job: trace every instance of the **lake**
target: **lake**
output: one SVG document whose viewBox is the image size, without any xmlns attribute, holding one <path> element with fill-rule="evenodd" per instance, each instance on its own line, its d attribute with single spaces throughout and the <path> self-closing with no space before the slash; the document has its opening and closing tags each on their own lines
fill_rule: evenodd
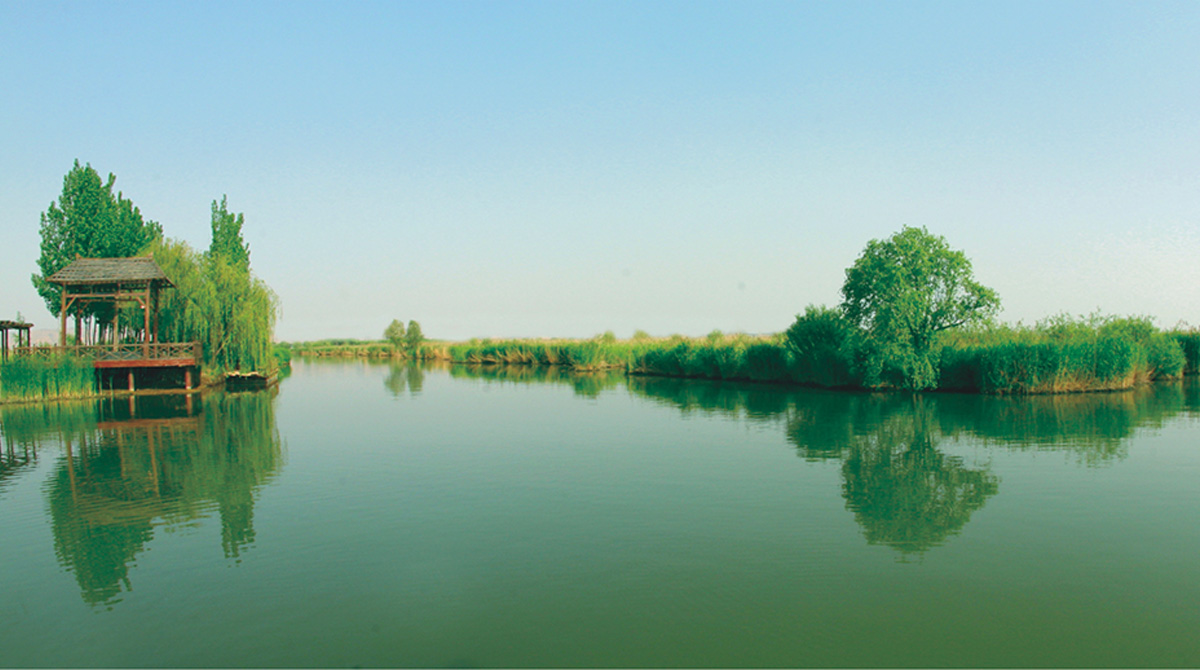
<svg viewBox="0 0 1200 670">
<path fill-rule="evenodd" d="M 574 375 L 552 368 L 411 367 L 356 361 L 301 360 L 280 387 L 271 391 L 150 396 L 48 405 L 0 406 L 0 666 L 255 666 L 586 667 L 723 666 L 1200 666 L 1200 386 L 1195 378 L 1122 393 L 1022 398 L 836 392 L 605 374 Z"/>
</svg>

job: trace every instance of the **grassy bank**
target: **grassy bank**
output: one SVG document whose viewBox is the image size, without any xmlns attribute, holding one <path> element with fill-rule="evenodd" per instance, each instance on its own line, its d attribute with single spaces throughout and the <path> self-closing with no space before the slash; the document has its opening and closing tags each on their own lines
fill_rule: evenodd
<svg viewBox="0 0 1200 670">
<path fill-rule="evenodd" d="M 409 352 L 384 341 L 328 340 L 286 346 L 295 355 L 440 360 L 469 365 L 556 366 L 577 371 L 620 370 L 632 375 L 778 383 L 831 388 L 887 388 L 900 373 L 882 371 L 880 384 L 864 385 L 865 349 L 871 345 L 860 333 L 852 331 L 832 310 L 811 310 L 786 333 L 770 336 L 726 335 L 716 332 L 700 339 L 683 337 L 618 339 L 610 333 L 587 339 L 537 339 L 473 340 L 466 342 L 428 342 Z M 1091 316 L 1077 318 L 1058 316 L 1031 326 L 997 325 L 943 333 L 936 348 L 938 390 L 990 394 L 1043 394 L 1127 389 L 1142 383 L 1196 373 L 1200 356 L 1200 330 L 1160 331 L 1148 318 Z"/>
<path fill-rule="evenodd" d="M 1075 319 L 1056 317 L 1032 327 L 1001 326 L 949 335 L 941 352 L 939 389 L 1001 394 L 1010 393 L 1054 393 L 1126 389 L 1151 380 L 1179 378 L 1188 366 L 1184 347 L 1174 333 L 1160 332 L 1145 318 L 1106 318 L 1094 317 Z"/>
<path fill-rule="evenodd" d="M 90 358 L 58 355 L 54 356 L 12 356 L 0 363 L 0 402 L 20 402 L 53 399 L 80 398 L 95 395 L 97 391 L 96 375 Z"/>
<path fill-rule="evenodd" d="M 485 340 L 447 345 L 437 350 L 437 354 L 454 363 L 564 366 L 579 371 L 627 368 L 646 343 L 630 341 L 621 341 L 608 335 L 585 340 L 505 340 L 497 341 Z"/>
</svg>

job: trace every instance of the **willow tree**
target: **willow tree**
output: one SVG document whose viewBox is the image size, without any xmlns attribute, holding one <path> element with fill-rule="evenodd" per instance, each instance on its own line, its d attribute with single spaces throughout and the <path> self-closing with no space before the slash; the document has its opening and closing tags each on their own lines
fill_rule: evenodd
<svg viewBox="0 0 1200 670">
<path fill-rule="evenodd" d="M 846 318 L 858 327 L 863 335 L 866 383 L 871 384 L 887 381 L 912 389 L 933 388 L 937 382 L 937 339 L 942 331 L 991 318 L 999 308 L 999 299 L 995 291 L 974 281 L 971 264 L 963 252 L 950 248 L 944 238 L 930 234 L 925 228 L 906 227 L 886 240 L 871 240 L 855 264 L 846 271 L 841 308 Z"/>
<path fill-rule="evenodd" d="M 234 245 L 218 243 L 217 235 L 228 215 L 223 199 L 221 205 L 213 204 L 213 220 L 214 242 L 207 253 L 199 253 L 182 241 L 158 240 L 150 249 L 159 265 L 176 286 L 176 290 L 164 292 L 159 310 L 160 330 L 164 339 L 202 342 L 204 364 L 223 370 L 263 370 L 273 365 L 273 333 L 278 313 L 278 299 L 268 286 L 250 271 L 248 251 L 240 237 L 242 214 L 236 216 L 236 235 L 224 240 Z M 244 254 L 223 252 L 231 249 L 244 250 Z"/>
</svg>

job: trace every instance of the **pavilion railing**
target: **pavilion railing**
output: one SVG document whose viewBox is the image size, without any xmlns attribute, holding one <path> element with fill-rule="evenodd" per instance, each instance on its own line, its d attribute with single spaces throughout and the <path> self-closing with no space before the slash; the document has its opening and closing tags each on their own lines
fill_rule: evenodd
<svg viewBox="0 0 1200 670">
<path fill-rule="evenodd" d="M 88 345 L 48 346 L 21 347 L 13 349 L 13 355 L 39 356 L 48 358 L 61 355 L 85 356 L 97 361 L 128 361 L 190 359 L 199 362 L 201 355 L 201 344 L 197 342 L 181 343 L 131 343 Z"/>
</svg>

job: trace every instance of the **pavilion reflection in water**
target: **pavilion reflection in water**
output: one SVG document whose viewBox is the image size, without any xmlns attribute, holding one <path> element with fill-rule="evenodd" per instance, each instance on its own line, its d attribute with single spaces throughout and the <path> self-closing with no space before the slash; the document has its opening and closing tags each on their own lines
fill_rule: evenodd
<svg viewBox="0 0 1200 670">
<path fill-rule="evenodd" d="M 194 399 L 191 393 L 135 397 L 59 406 L 37 405 L 4 408 L 0 414 L 5 440 L 6 463 L 17 463 L 22 456 L 36 461 L 38 449 L 57 442 L 63 448 L 46 487 L 56 558 L 76 578 L 85 602 L 110 605 L 121 600 L 121 593 L 132 589 L 131 570 L 157 530 L 203 525 L 203 519 L 219 516 L 223 555 L 235 560 L 254 544 L 253 511 L 258 490 L 277 473 L 282 463 L 282 449 L 273 414 L 274 391 L 254 393 L 217 393 Z"/>
</svg>

